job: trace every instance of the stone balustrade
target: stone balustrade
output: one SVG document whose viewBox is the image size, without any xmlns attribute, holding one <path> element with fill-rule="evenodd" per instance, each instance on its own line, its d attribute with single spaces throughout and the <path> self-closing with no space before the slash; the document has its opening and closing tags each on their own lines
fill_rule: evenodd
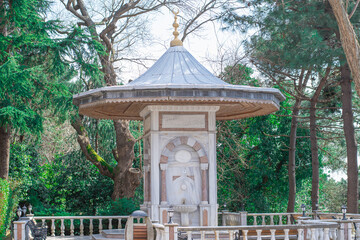
<svg viewBox="0 0 360 240">
<path fill-rule="evenodd" d="M 305 240 L 309 239 L 314 240 L 328 240 L 332 239 L 343 240 L 351 240 L 351 235 L 342 234 L 344 231 L 340 229 L 339 238 L 337 234 L 339 225 L 338 223 L 324 222 L 317 221 L 319 222 L 315 222 L 292 225 L 269 225 L 235 226 L 205 227 L 178 227 L 179 237 L 181 239 L 223 239 L 241 239 L 245 240 L 252 239 L 260 240 L 264 238 L 274 240 L 281 235 L 281 239 L 287 240 L 292 239 Z"/>
<path fill-rule="evenodd" d="M 77 235 L 81 236 L 90 235 L 97 233 L 101 233 L 105 229 L 122 229 L 127 220 L 129 216 L 35 216 L 34 219 L 43 223 L 47 222 L 51 237 L 52 236 L 73 236 Z M 136 218 L 135 222 L 139 223 L 145 221 L 141 218 Z"/>
<path fill-rule="evenodd" d="M 221 221 L 223 226 L 227 226 L 250 225 L 278 225 L 289 224 L 293 224 L 297 221 L 293 221 L 303 214 L 299 213 L 257 213 L 237 212 L 233 212 L 223 211 L 218 213 L 221 217 Z"/>
<path fill-rule="evenodd" d="M 308 240 L 345 240 L 360 239 L 360 214 L 346 214 L 347 220 L 342 220 L 343 215 L 336 213 L 316 213 L 320 220 L 309 220 L 299 217 L 296 224 L 292 224 L 291 217 L 302 215 L 298 213 L 255 213 L 249 214 L 245 212 L 233 213 L 222 211 L 223 223 L 242 223 L 245 218 L 246 224 L 241 224 L 225 226 L 189 227 L 181 227 L 176 224 L 162 224 L 154 223 L 153 226 L 156 233 L 154 240 L 209 239 L 240 239 L 245 240 L 252 239 L 256 240 L 267 239 L 273 240 L 278 239 L 291 240 L 289 239 Z M 106 229 L 120 229 L 124 227 L 129 216 L 37 216 L 33 219 L 47 224 L 49 229 L 49 235 L 62 237 L 69 236 L 84 236 L 99 233 Z M 23 223 L 20 221 L 16 229 L 16 236 L 24 235 Z M 143 217 L 134 217 L 134 223 L 144 223 Z M 256 224 L 247 224 L 256 222 Z M 23 239 L 19 237 L 15 239 Z"/>
<path fill-rule="evenodd" d="M 247 214 L 247 225 L 251 225 L 249 224 L 252 223 L 252 225 L 278 225 L 289 224 L 293 224 L 295 223 L 294 218 L 297 218 L 294 216 L 301 216 L 301 213 L 251 213 Z"/>
</svg>

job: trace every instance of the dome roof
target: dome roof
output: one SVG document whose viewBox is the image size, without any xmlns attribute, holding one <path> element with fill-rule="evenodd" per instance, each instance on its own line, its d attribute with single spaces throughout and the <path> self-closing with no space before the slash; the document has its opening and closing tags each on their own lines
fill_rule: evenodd
<svg viewBox="0 0 360 240">
<path fill-rule="evenodd" d="M 127 85 L 131 86 L 160 85 L 193 85 L 229 85 L 229 84 L 216 77 L 211 73 L 203 66 L 182 46 L 175 46 L 169 48 L 155 63 L 154 65 L 138 78 Z"/>
<path fill-rule="evenodd" d="M 279 103 L 285 99 L 278 89 L 270 88 L 263 88 L 229 84 L 216 77 L 212 74 L 203 66 L 182 46 L 172 46 L 155 62 L 156 63 L 138 78 L 126 85 L 105 87 L 74 95 L 73 100 L 75 105 L 79 106 L 79 113 L 85 115 L 96 118 L 107 119 L 118 119 L 141 120 L 140 113 L 147 105 L 213 105 L 221 107 L 216 114 L 218 120 L 236 119 L 256 116 L 268 114 L 279 109 Z"/>
</svg>

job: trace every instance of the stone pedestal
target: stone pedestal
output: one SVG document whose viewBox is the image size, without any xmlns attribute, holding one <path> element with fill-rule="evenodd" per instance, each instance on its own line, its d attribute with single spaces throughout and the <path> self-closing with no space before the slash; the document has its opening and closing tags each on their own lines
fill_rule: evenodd
<svg viewBox="0 0 360 240">
<path fill-rule="evenodd" d="M 217 200 L 216 155 L 216 111 L 220 108 L 216 106 L 183 106 L 179 105 L 169 106 L 161 106 L 153 105 L 145 108 L 140 114 L 143 118 L 144 122 L 144 202 L 142 209 L 147 211 L 152 220 L 157 220 L 161 223 L 166 223 L 167 211 L 170 207 L 175 211 L 173 221 L 183 226 L 217 226 Z"/>
<path fill-rule="evenodd" d="M 14 226 L 14 240 L 25 240 L 29 234 L 28 230 L 26 229 L 26 225 L 28 222 L 29 221 L 33 219 L 33 216 L 28 216 L 30 217 L 23 217 L 18 220 L 13 222 Z"/>
</svg>

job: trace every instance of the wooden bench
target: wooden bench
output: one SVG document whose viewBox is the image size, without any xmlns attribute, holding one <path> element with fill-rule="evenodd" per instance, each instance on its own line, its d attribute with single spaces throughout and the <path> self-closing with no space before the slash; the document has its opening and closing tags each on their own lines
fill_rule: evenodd
<svg viewBox="0 0 360 240">
<path fill-rule="evenodd" d="M 140 240 L 147 240 L 147 228 L 146 224 L 134 224 L 133 229 L 133 239 Z"/>
<path fill-rule="evenodd" d="M 32 237 L 33 235 L 33 240 L 45 240 L 47 236 L 47 232 L 48 228 L 45 222 L 45 225 L 42 225 L 42 223 L 38 223 L 36 224 L 35 220 L 31 220 L 27 222 L 25 227 L 28 227 L 30 230 Z"/>
</svg>

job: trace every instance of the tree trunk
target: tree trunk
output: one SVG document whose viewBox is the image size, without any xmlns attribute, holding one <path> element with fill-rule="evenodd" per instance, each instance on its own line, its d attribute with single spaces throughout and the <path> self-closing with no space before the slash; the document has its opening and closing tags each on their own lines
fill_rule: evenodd
<svg viewBox="0 0 360 240">
<path fill-rule="evenodd" d="M 4 179 L 8 179 L 9 173 L 9 167 L 10 147 L 10 137 L 11 129 L 10 125 L 6 125 L 8 126 L 4 126 L 0 127 L 0 178 Z"/>
<path fill-rule="evenodd" d="M 312 166 L 312 187 L 311 198 L 312 210 L 317 210 L 317 206 L 319 199 L 319 169 L 318 146 L 317 140 L 316 121 L 316 106 L 321 92 L 326 82 L 330 72 L 331 68 L 327 67 L 325 75 L 321 80 L 316 90 L 311 99 L 310 104 L 310 142 L 311 146 Z"/>
<path fill-rule="evenodd" d="M 340 35 L 342 47 L 345 53 L 347 61 L 351 71 L 354 80 L 357 93 L 360 97 L 360 54 L 359 52 L 360 48 L 355 31 L 354 30 L 353 26 L 350 21 L 347 13 L 344 8 L 343 4 L 341 0 L 328 0 L 331 6 L 337 22 L 338 24 Z"/>
<path fill-rule="evenodd" d="M 351 83 L 350 70 L 348 64 L 341 67 L 341 81 L 342 99 L 342 109 L 343 113 L 342 116 L 344 124 L 344 131 L 346 143 L 347 151 L 347 175 L 348 179 L 347 198 L 347 211 L 350 213 L 358 213 L 358 175 L 357 152 L 357 145 L 355 135 L 353 114 L 352 109 L 352 102 Z"/>
<path fill-rule="evenodd" d="M 297 117 L 299 113 L 299 108 L 301 103 L 301 99 L 296 99 L 292 112 L 292 117 L 290 133 L 289 155 L 288 171 L 289 179 L 289 192 L 288 201 L 287 212 L 294 212 L 295 205 L 296 189 L 296 176 L 295 171 L 296 149 L 296 143 L 297 133 L 298 119 Z"/>
<path fill-rule="evenodd" d="M 133 198 L 135 193 L 136 188 L 140 185 L 140 182 L 141 172 L 139 169 L 131 168 L 129 170 L 128 168 L 124 174 L 118 175 L 114 178 L 114 190 L 112 194 L 112 199 L 114 200 L 125 197 L 128 198 Z"/>
</svg>

